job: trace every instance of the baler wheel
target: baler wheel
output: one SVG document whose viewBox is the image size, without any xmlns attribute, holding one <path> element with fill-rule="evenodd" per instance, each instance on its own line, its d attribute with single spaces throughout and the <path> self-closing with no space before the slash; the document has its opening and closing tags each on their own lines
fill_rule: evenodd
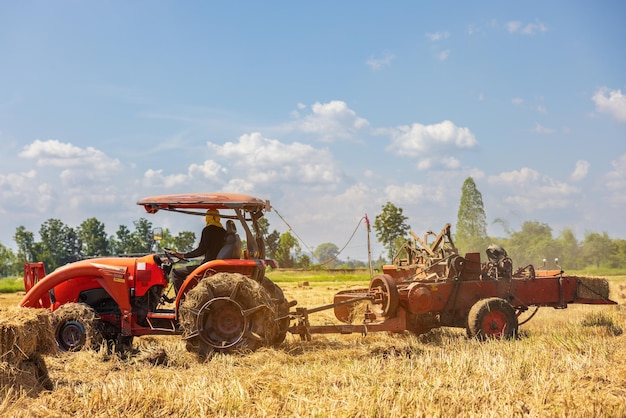
<svg viewBox="0 0 626 418">
<path fill-rule="evenodd" d="M 494 339 L 509 339 L 513 338 L 517 335 L 518 327 L 518 321 L 516 313 L 514 309 L 506 300 L 499 298 L 488 298 L 480 300 L 473 305 L 468 315 L 467 333 L 469 338 L 475 338 L 479 340 Z"/>
<path fill-rule="evenodd" d="M 180 322 L 183 329 L 183 336 L 187 341 L 187 349 L 198 353 L 199 358 L 203 360 L 215 353 L 226 353 L 243 350 L 254 350 L 262 346 L 271 344 L 278 331 L 277 316 L 272 306 L 272 301 L 267 291 L 254 280 L 237 273 L 219 273 L 201 280 L 187 295 L 180 309 Z"/>
<path fill-rule="evenodd" d="M 384 317 L 393 317 L 396 313 L 400 299 L 395 280 L 389 275 L 384 274 L 373 277 L 370 282 L 369 291 L 374 299 L 372 303 L 372 310 L 377 314 Z"/>
<path fill-rule="evenodd" d="M 99 318 L 95 311 L 90 306 L 80 303 L 68 303 L 59 307 L 52 315 L 52 327 L 54 331 L 54 336 L 58 346 L 61 351 L 79 351 L 83 349 L 96 349 L 102 344 L 103 340 L 101 332 L 101 323 Z"/>
</svg>

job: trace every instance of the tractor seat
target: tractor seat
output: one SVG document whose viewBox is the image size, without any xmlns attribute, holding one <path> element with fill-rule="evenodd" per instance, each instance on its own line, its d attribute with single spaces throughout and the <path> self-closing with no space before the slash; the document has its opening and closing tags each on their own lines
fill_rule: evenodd
<svg viewBox="0 0 626 418">
<path fill-rule="evenodd" d="M 242 245 L 239 235 L 238 236 L 235 224 L 233 220 L 228 220 L 226 223 L 226 229 L 225 242 L 223 246 L 219 252 L 216 258 L 219 259 L 241 259 Z"/>
</svg>

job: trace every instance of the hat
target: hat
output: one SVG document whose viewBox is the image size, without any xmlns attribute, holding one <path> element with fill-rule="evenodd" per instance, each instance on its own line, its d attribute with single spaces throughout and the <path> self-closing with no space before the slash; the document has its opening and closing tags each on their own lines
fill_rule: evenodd
<svg viewBox="0 0 626 418">
<path fill-rule="evenodd" d="M 217 226 L 221 227 L 220 216 L 219 211 L 214 209 L 210 209 L 208 210 L 207 210 L 205 218 L 206 222 L 206 226 L 214 225 Z"/>
</svg>

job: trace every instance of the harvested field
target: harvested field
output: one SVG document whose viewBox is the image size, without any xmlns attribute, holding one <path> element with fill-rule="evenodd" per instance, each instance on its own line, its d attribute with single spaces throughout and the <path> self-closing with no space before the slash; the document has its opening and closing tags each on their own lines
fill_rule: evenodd
<svg viewBox="0 0 626 418">
<path fill-rule="evenodd" d="M 385 334 L 313 336 L 313 342 L 304 342 L 290 335 L 278 349 L 263 348 L 253 353 L 238 355 L 219 355 L 204 363 L 198 363 L 195 355 L 186 352 L 184 342 L 176 337 L 136 337 L 132 355 L 124 358 L 99 350 L 74 353 L 54 353 L 44 355 L 53 389 L 30 396 L 17 388 L 0 390 L 0 416 L 65 417 L 151 416 L 155 417 L 236 416 L 322 416 L 346 417 L 459 416 L 464 417 L 543 416 L 626 416 L 626 378 L 626 306 L 571 305 L 565 310 L 542 308 L 530 322 L 520 328 L 520 338 L 513 341 L 488 341 L 483 343 L 466 339 L 464 330 L 438 329 L 422 336 Z M 289 299 L 297 299 L 300 306 L 314 307 L 331 302 L 334 292 L 348 289 L 351 285 L 339 283 L 312 283 L 307 287 L 298 287 L 297 283 L 281 285 Z M 610 282 L 611 297 L 617 299 L 626 288 L 626 279 Z M 316 324 L 334 321 L 331 310 L 310 318 Z M 0 303 L 18 303 L 17 295 L 13 301 L 4 298 Z"/>
</svg>

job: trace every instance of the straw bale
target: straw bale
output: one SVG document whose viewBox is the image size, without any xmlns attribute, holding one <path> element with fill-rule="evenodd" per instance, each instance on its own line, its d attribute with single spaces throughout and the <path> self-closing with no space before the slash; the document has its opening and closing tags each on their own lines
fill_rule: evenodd
<svg viewBox="0 0 626 418">
<path fill-rule="evenodd" d="M 578 284 L 577 287 L 577 295 L 579 298 L 590 299 L 609 299 L 609 284 L 607 280 L 602 278 L 586 277 L 577 277 Z"/>
<path fill-rule="evenodd" d="M 0 361 L 4 361 L 16 364 L 22 361 L 27 360 L 37 354 L 43 354 L 52 352 L 55 346 L 53 335 L 50 323 L 50 312 L 45 309 L 36 309 L 28 308 L 11 307 L 0 309 Z"/>
<path fill-rule="evenodd" d="M 11 387 L 18 390 L 23 390 L 32 394 L 35 394 L 44 389 L 53 390 L 53 385 L 49 377 L 47 368 L 43 358 L 37 354 L 30 358 L 16 363 L 0 362 L 0 387 L 7 388 Z"/>
</svg>

